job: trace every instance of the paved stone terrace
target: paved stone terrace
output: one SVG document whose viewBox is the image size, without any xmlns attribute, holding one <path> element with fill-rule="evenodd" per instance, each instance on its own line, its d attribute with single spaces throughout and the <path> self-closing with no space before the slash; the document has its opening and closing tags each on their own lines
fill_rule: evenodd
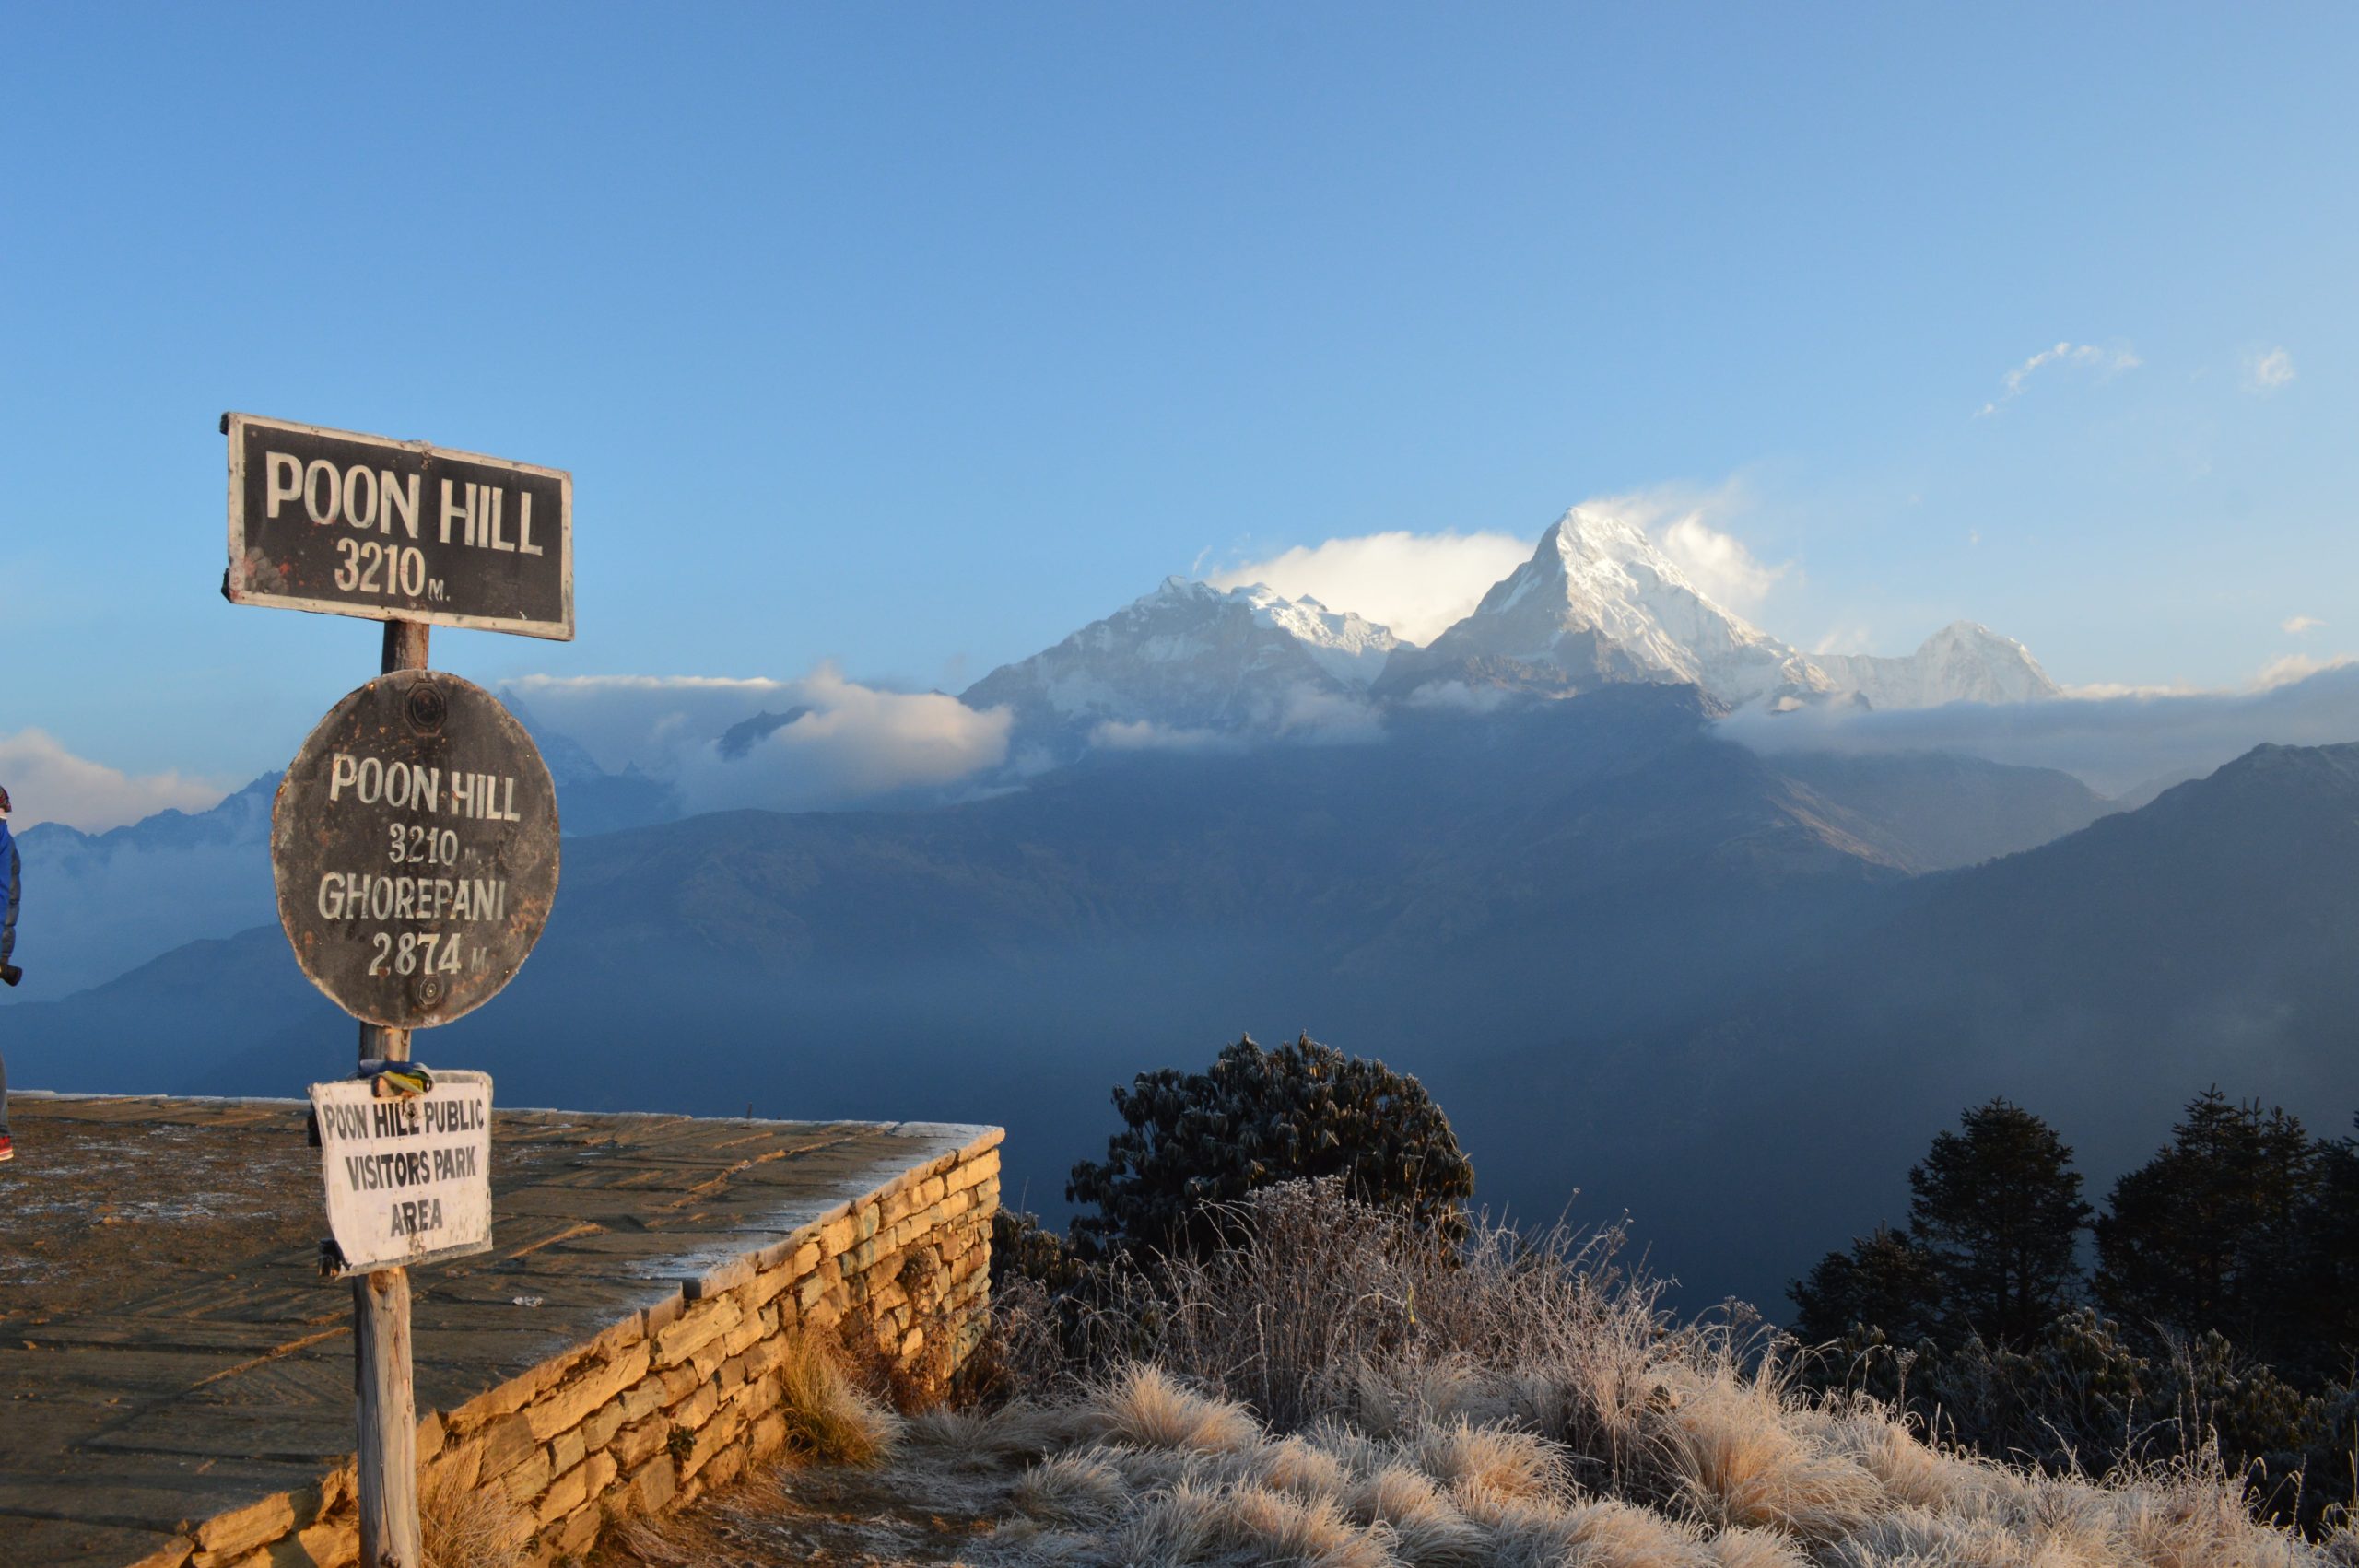
<svg viewBox="0 0 2359 1568">
<path fill-rule="evenodd" d="M 276 1494 L 313 1488 L 354 1449 L 349 1285 L 317 1277 L 316 1238 L 324 1233 L 316 1152 L 306 1145 L 301 1103 L 17 1095 L 10 1106 L 21 1157 L 0 1170 L 0 1566 L 185 1562 L 195 1526 Z M 997 1141 L 994 1129 L 932 1124 L 799 1123 L 499 1110 L 494 1126 L 495 1250 L 413 1274 L 419 1410 L 452 1410 L 637 1314 L 677 1314 L 681 1301 L 729 1288 L 746 1258 L 932 1159 Z"/>
</svg>

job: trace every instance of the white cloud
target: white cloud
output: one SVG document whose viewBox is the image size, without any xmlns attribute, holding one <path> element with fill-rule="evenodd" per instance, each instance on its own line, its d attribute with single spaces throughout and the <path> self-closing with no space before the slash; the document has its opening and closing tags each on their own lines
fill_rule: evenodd
<svg viewBox="0 0 2359 1568">
<path fill-rule="evenodd" d="M 1531 556 L 1532 543 L 1496 532 L 1417 533 L 1397 531 L 1329 539 L 1316 546 L 1296 546 L 1269 557 L 1216 572 L 1207 580 L 1223 589 L 1259 583 L 1290 598 L 1312 597 L 1331 610 L 1348 611 L 1386 626 L 1405 640 L 1424 644 L 1472 611 L 1485 591 Z"/>
<path fill-rule="evenodd" d="M 1113 751 L 1196 751 L 1238 749 L 1240 743 L 1235 738 L 1212 730 L 1167 726 L 1144 720 L 1133 721 L 1103 720 L 1091 731 L 1090 743 L 1094 747 Z"/>
<path fill-rule="evenodd" d="M 691 813 L 749 807 L 786 810 L 816 809 L 870 799 L 898 790 L 945 786 L 1006 760 L 1012 715 L 1005 708 L 977 711 L 947 695 L 895 693 L 845 681 L 832 666 L 826 666 L 796 685 L 797 705 L 810 709 L 730 757 L 714 743 L 687 752 L 678 776 L 683 805 Z"/>
<path fill-rule="evenodd" d="M 2050 366 L 2092 369 L 2106 377 L 2140 367 L 2143 363 L 2130 347 L 2102 348 L 2093 345 L 2060 342 L 2051 347 L 2043 349 L 2004 374 L 2001 396 L 1978 409 L 1978 417 L 1996 414 L 2000 406 L 2019 395 L 2032 374 Z"/>
<path fill-rule="evenodd" d="M 1213 573 L 1205 579 L 1223 590 L 1259 583 L 1290 598 L 1313 598 L 1330 610 L 1354 612 L 1413 643 L 1426 644 L 1472 611 L 1489 590 L 1532 557 L 1532 541 L 1496 532 L 1417 533 L 1397 531 L 1329 540 Z M 1731 609 L 1750 612 L 1780 582 L 1798 575 L 1789 564 L 1766 565 L 1719 524 L 1747 504 L 1742 486 L 1733 481 L 1711 487 L 1674 483 L 1586 500 L 1580 506 L 1612 513 L 1644 530 L 1706 594 Z"/>
<path fill-rule="evenodd" d="M 1342 745 L 1369 743 L 1383 738 L 1383 721 L 1377 708 L 1360 697 L 1298 687 L 1287 694 L 1281 708 L 1265 716 L 1268 729 L 1250 735 L 1203 728 L 1171 726 L 1148 720 L 1099 721 L 1090 731 L 1089 743 L 1096 749 L 1122 752 L 1156 751 L 1197 752 L 1238 751 L 1264 742 L 1296 745 Z"/>
<path fill-rule="evenodd" d="M 1706 595 L 1727 608 L 1747 614 L 1756 609 L 1777 585 L 1794 572 L 1790 563 L 1770 566 L 1760 561 L 1743 542 L 1713 522 L 1743 512 L 1750 500 L 1741 483 L 1733 480 L 1708 488 L 1674 483 L 1585 501 L 1581 505 L 1617 516 L 1645 531 Z"/>
<path fill-rule="evenodd" d="M 2341 668 L 2354 662 L 2353 656 L 2346 654 L 2324 658 L 2294 652 L 2271 661 L 2258 672 L 2252 683 L 2254 689 L 2265 691 L 2304 681 L 2325 671 Z"/>
<path fill-rule="evenodd" d="M 75 755 L 44 731 L 30 729 L 0 737 L 0 783 L 12 796 L 11 825 L 19 830 L 50 820 L 91 832 L 124 825 L 168 808 L 197 813 L 218 803 L 230 787 L 221 781 L 173 772 L 135 776 Z"/>
<path fill-rule="evenodd" d="M 1709 597 L 1729 607 L 1745 611 L 1760 603 L 1788 569 L 1785 566 L 1765 567 L 1735 536 L 1712 529 L 1697 512 L 1675 520 L 1659 534 L 1659 543 Z"/>
<path fill-rule="evenodd" d="M 2073 701 L 2100 702 L 2122 698 L 2151 698 L 2196 696 L 2207 695 L 2203 689 L 2183 683 L 2174 684 L 2093 682 L 2060 686 L 2061 699 Z"/>
<path fill-rule="evenodd" d="M 1409 707 L 1484 714 L 1496 710 L 1508 701 L 1511 694 L 1502 686 L 1473 687 L 1461 680 L 1432 682 L 1415 688 L 1404 699 Z"/>
<path fill-rule="evenodd" d="M 2245 385 L 2248 391 L 2263 395 L 2277 392 L 2295 379 L 2297 372 L 2288 351 L 2282 345 L 2261 352 L 2257 351 L 2248 356 L 2245 367 Z"/>
<path fill-rule="evenodd" d="M 786 712 L 802 702 L 797 683 L 764 678 L 617 675 L 565 677 L 529 674 L 507 685 L 536 721 L 582 745 L 601 766 L 616 773 L 629 767 L 663 774 L 675 766 L 684 747 L 712 741 L 732 725 L 763 712 Z"/>
<path fill-rule="evenodd" d="M 1291 695 L 1278 720 L 1278 732 L 1283 739 L 1306 744 L 1355 744 L 1370 743 L 1383 738 L 1383 722 L 1376 707 L 1357 697 L 1298 687 Z"/>
<path fill-rule="evenodd" d="M 2157 778 L 2212 769 L 2265 742 L 2294 745 L 2335 744 L 2359 739 L 2359 662 L 2339 658 L 2302 667 L 2280 661 L 2243 691 L 2080 687 L 2068 694 L 2077 700 L 1989 705 L 1961 703 L 1931 709 L 1860 711 L 1828 707 L 1774 716 L 1745 710 L 1722 722 L 1721 732 L 1761 752 L 1825 751 L 1849 754 L 1958 752 L 2002 763 L 2057 768 L 2078 776 L 2100 791 L 2113 793 Z"/>
<path fill-rule="evenodd" d="M 846 680 L 833 665 L 825 665 L 803 680 L 627 676 L 522 678 L 511 685 L 539 723 L 579 743 L 610 771 L 630 766 L 675 781 L 686 809 L 696 812 L 748 807 L 786 810 L 820 809 L 848 804 L 906 789 L 947 786 L 1007 760 L 1011 715 L 1006 709 L 975 710 L 941 693 L 900 693 Z M 732 726 L 762 714 L 790 718 L 731 755 L 723 755 L 720 740 Z"/>
<path fill-rule="evenodd" d="M 1817 639 L 1811 649 L 1812 653 L 1830 655 L 1865 654 L 1873 652 L 1873 640 L 1871 628 L 1862 624 L 1834 627 Z"/>
<path fill-rule="evenodd" d="M 2320 619 L 2304 614 L 2296 614 L 2281 623 L 2281 628 L 2286 635 L 2298 635 L 2324 625 Z"/>
</svg>

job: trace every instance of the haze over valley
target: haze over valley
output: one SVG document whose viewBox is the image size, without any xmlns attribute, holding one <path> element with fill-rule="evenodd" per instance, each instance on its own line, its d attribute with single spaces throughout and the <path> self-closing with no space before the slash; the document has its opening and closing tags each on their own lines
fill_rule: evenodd
<svg viewBox="0 0 2359 1568">
<path fill-rule="evenodd" d="M 1003 1121 L 1012 1198 L 1059 1216 L 1065 1168 L 1103 1142 L 1110 1086 L 1156 1066 L 1202 1063 L 1226 1039 L 1309 1034 L 1420 1075 L 1453 1116 L 1486 1201 L 1532 1216 L 1631 1217 L 1695 1295 L 1777 1301 L 1799 1261 L 1870 1224 L 1911 1152 L 1969 1101 L 2004 1092 L 2054 1118 L 2097 1173 L 2135 1162 L 2175 1105 L 2212 1081 L 2337 1127 L 2359 1098 L 2346 1033 L 2359 829 L 2358 680 L 2340 667 L 2248 694 L 2066 696 L 2025 646 L 1970 621 L 1935 629 L 1907 655 L 1806 654 L 1719 604 L 1639 523 L 1593 505 L 1571 509 L 1465 615 L 1417 644 L 1340 603 L 1178 578 L 955 695 L 870 687 L 827 670 L 807 680 L 519 679 L 502 693 L 539 738 L 558 786 L 569 845 L 556 918 L 506 1004 L 423 1038 L 428 1060 L 493 1059 L 508 1104 Z M 47 823 L 20 835 L 57 957 L 9 1000 L 11 1073 L 57 1088 L 285 1094 L 347 1024 L 296 971 L 272 914 L 267 776 L 206 809 L 91 835 Z M 1776 1151 L 1809 1139 L 1807 1168 Z"/>
</svg>

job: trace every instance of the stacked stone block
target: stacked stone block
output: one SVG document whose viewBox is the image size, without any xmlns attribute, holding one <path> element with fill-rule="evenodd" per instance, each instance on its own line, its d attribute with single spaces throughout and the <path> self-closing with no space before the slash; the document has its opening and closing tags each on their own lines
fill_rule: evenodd
<svg viewBox="0 0 2359 1568">
<path fill-rule="evenodd" d="M 533 1523 L 532 1557 L 551 1563 L 587 1552 L 612 1521 L 688 1504 L 781 1451 L 788 1438 L 780 1366 L 795 1335 L 833 1337 L 907 1396 L 938 1393 L 986 1329 L 991 1218 L 999 1201 L 999 1131 L 991 1129 L 964 1148 L 907 1171 L 882 1188 L 817 1217 L 780 1242 L 715 1263 L 659 1304 L 632 1313 L 594 1337 L 450 1410 L 425 1414 L 417 1442 L 423 1496 L 495 1487 Z M 347 1466 L 302 1493 L 281 1494 L 199 1526 L 194 1554 L 179 1557 L 171 1568 L 339 1568 L 358 1557 L 352 1471 Z"/>
</svg>

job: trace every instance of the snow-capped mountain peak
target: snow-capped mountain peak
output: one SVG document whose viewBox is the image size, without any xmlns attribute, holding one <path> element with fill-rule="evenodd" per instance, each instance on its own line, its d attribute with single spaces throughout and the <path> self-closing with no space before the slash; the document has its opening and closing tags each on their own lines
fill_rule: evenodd
<svg viewBox="0 0 2359 1568">
<path fill-rule="evenodd" d="M 1332 611 L 1310 597 L 1288 599 L 1258 583 L 1226 591 L 1231 599 L 1241 598 L 1251 606 L 1257 623 L 1296 638 L 1326 669 L 1344 684 L 1364 688 L 1374 681 L 1388 656 L 1402 643 L 1390 629 L 1348 611 Z M 1183 579 L 1167 579 L 1167 588 Z"/>
<path fill-rule="evenodd" d="M 1260 584 L 1226 590 L 1173 576 L 1153 591 L 1031 658 L 995 670 L 961 696 L 970 707 L 1011 706 L 1026 730 L 1086 732 L 1097 724 L 1155 725 L 1168 732 L 1280 732 L 1298 725 L 1309 707 L 1357 702 L 1400 642 L 1388 629 L 1348 612 L 1331 611 L 1312 599 L 1288 599 Z"/>
<path fill-rule="evenodd" d="M 1386 685 L 1396 691 L 1473 669 L 1515 672 L 1530 683 L 1574 691 L 1614 681 L 1691 682 L 1730 706 L 1764 698 L 1806 697 L 1827 693 L 1832 683 L 1805 658 L 1710 599 L 1636 523 L 1605 509 L 1584 506 L 1570 509 L 1543 535 L 1532 558 L 1490 591 L 1475 610 L 1420 653 L 1397 660 Z"/>
<path fill-rule="evenodd" d="M 1358 614 L 1255 584 L 1226 589 L 1179 577 L 1042 652 L 994 671 L 962 694 L 971 707 L 1014 708 L 1020 733 L 1068 755 L 1091 743 L 1201 744 L 1214 739 L 1374 731 L 1381 706 L 1395 697 L 1458 699 L 1451 685 L 1565 696 L 1624 682 L 1696 685 L 1723 709 L 1761 702 L 1778 708 L 1848 696 L 1877 708 L 1932 706 L 1953 700 L 2024 701 L 2060 695 L 2023 646 L 1969 621 L 1946 626 L 1907 658 L 1803 654 L 1715 601 L 1640 525 L 1610 507 L 1572 507 L 1542 535 L 1529 558 L 1488 591 L 1473 612 L 1422 649 Z"/>
<path fill-rule="evenodd" d="M 1339 681 L 1363 687 L 1371 683 L 1389 653 L 1402 642 L 1388 629 L 1353 613 L 1330 611 L 1314 598 L 1289 599 L 1259 583 L 1225 589 L 1175 575 L 1127 608 L 1084 629 L 1093 647 L 1108 650 L 1128 644 L 1142 657 L 1163 661 L 1193 659 L 1199 651 L 1206 627 L 1241 612 L 1255 625 L 1292 639 Z"/>
<path fill-rule="evenodd" d="M 1841 690 L 1856 692 L 1873 708 L 1931 708 L 1954 701 L 2001 703 L 2049 699 L 2061 696 L 2061 691 L 2023 644 L 1972 621 L 1958 620 L 1934 633 L 1912 654 L 1896 657 L 1819 654 L 1815 660 Z"/>
</svg>

